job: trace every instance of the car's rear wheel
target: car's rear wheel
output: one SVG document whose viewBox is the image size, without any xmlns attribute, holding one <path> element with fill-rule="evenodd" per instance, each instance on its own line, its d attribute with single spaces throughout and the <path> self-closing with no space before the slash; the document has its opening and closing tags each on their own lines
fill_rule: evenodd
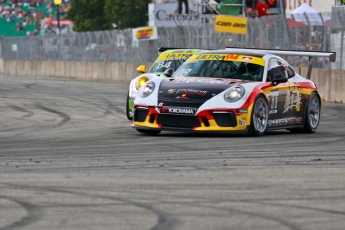
<svg viewBox="0 0 345 230">
<path fill-rule="evenodd" d="M 262 136 L 265 132 L 267 127 L 268 115 L 268 106 L 267 102 L 263 96 L 259 95 L 256 99 L 254 103 L 253 109 L 251 117 L 251 126 L 249 132 L 251 134 L 255 136 Z"/>
<path fill-rule="evenodd" d="M 302 130 L 306 133 L 314 133 L 317 129 L 319 124 L 320 118 L 320 113 L 321 105 L 319 95 L 318 97 L 317 93 L 313 92 L 310 97 L 307 108 L 305 116 L 304 130 Z"/>
<path fill-rule="evenodd" d="M 129 109 L 129 104 L 130 102 L 129 99 L 130 101 L 129 96 L 129 92 L 127 93 L 126 108 L 126 115 L 128 119 L 128 120 L 132 120 L 133 115 L 133 111 Z"/>
<path fill-rule="evenodd" d="M 158 130 L 151 130 L 137 129 L 137 131 L 144 134 L 153 135 L 157 135 L 162 131 Z"/>
</svg>

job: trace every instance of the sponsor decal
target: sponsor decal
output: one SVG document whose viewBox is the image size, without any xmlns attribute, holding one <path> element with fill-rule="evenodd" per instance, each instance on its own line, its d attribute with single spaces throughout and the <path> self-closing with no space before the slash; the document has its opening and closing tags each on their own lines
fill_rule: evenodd
<svg viewBox="0 0 345 230">
<path fill-rule="evenodd" d="M 279 111 L 277 110 L 271 110 L 270 109 L 269 114 L 275 114 Z"/>
<path fill-rule="evenodd" d="M 286 83 L 289 88 L 285 100 L 284 109 L 283 113 L 285 113 L 289 111 L 289 110 L 293 110 L 294 107 L 297 112 L 299 112 L 300 111 L 302 102 L 301 98 L 301 94 L 300 91 L 297 86 L 294 82 L 289 81 L 289 82 Z"/>
<path fill-rule="evenodd" d="M 273 126 L 286 125 L 288 124 L 288 120 L 286 119 L 277 119 L 275 120 L 269 120 L 268 122 L 268 126 Z"/>
<path fill-rule="evenodd" d="M 170 89 L 166 92 L 168 92 L 168 94 L 172 94 L 176 92 L 176 89 Z"/>
<path fill-rule="evenodd" d="M 246 125 L 245 121 L 241 120 L 239 120 L 239 124 L 242 126 L 246 126 Z"/>
<path fill-rule="evenodd" d="M 209 91 L 194 89 L 178 89 L 177 91 L 176 89 L 176 94 L 182 93 L 180 94 L 188 95 L 186 94 L 192 95 L 205 96 L 208 92 Z"/>
<path fill-rule="evenodd" d="M 221 60 L 223 59 L 225 55 L 220 55 L 214 54 L 216 55 L 197 55 L 196 60 Z"/>
<path fill-rule="evenodd" d="M 159 105 L 160 107 L 163 106 L 163 102 L 160 102 Z"/>
<path fill-rule="evenodd" d="M 183 53 L 170 53 L 172 54 L 168 54 L 166 55 L 166 59 L 171 60 L 171 59 L 176 60 L 185 60 L 189 58 L 189 57 L 193 55 L 191 52 L 191 54 Z"/>
<path fill-rule="evenodd" d="M 163 91 L 159 91 L 159 93 L 163 93 Z"/>
<path fill-rule="evenodd" d="M 187 108 L 171 107 L 165 107 L 161 109 L 161 113 L 177 114 L 181 114 L 194 115 L 196 112 L 196 108 Z"/>
<path fill-rule="evenodd" d="M 195 54 L 192 56 L 187 60 L 186 59 L 186 63 L 193 63 L 202 60 L 217 60 L 219 61 L 223 59 L 223 61 L 234 61 L 245 62 L 247 58 L 247 62 L 250 62 L 258 65 L 263 66 L 265 65 L 265 61 L 261 58 L 252 56 L 235 54 L 217 53 L 219 54 Z M 243 60 L 240 59 L 244 58 L 243 59 Z"/>
<path fill-rule="evenodd" d="M 188 98 L 186 94 L 182 94 L 181 96 L 177 96 L 176 99 L 189 100 L 189 96 Z"/>
<path fill-rule="evenodd" d="M 302 122 L 302 117 L 292 117 L 287 119 L 288 124 L 301 124 Z"/>
<path fill-rule="evenodd" d="M 243 61 L 247 61 L 250 62 L 254 59 L 252 57 L 244 56 L 240 59 Z"/>
</svg>

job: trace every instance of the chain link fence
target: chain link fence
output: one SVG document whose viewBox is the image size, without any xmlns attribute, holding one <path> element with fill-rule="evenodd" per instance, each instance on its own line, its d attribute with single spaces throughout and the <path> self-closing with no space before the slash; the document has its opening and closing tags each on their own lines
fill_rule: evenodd
<svg viewBox="0 0 345 230">
<path fill-rule="evenodd" d="M 132 30 L 116 30 L 40 36 L 14 37 L 0 37 L 2 57 L 6 60 L 35 60 L 39 61 L 46 60 L 82 61 L 105 62 L 153 62 L 157 56 L 158 47 L 221 49 L 228 47 L 303 50 L 326 51 L 337 51 L 337 63 L 331 67 L 335 69 L 345 69 L 343 62 L 343 44 L 345 27 L 344 23 L 345 15 L 344 8 L 340 6 L 329 15 L 314 14 L 288 15 L 275 15 L 259 18 L 248 18 L 247 35 L 214 32 L 213 18 L 201 26 L 158 27 L 158 40 L 139 41 L 138 46 L 133 46 Z M 307 63 L 302 58 L 289 58 L 294 66 L 302 66 Z M 323 59 L 316 67 L 323 68 L 331 68 Z"/>
</svg>

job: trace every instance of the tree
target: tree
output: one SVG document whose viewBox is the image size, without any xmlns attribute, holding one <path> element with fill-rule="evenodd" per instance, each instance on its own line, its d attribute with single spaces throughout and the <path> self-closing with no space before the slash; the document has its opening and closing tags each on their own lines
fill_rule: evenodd
<svg viewBox="0 0 345 230">
<path fill-rule="evenodd" d="M 80 0 L 70 0 L 71 7 L 67 13 L 67 18 L 74 22 L 74 31 L 82 32 L 85 31 L 94 31 L 114 29 L 113 24 L 115 24 L 117 29 L 122 29 L 139 27 L 147 25 L 148 17 L 148 4 L 152 1 L 148 0 Z"/>
<path fill-rule="evenodd" d="M 152 1 L 148 0 L 105 0 L 105 6 L 104 10 L 106 19 L 109 24 L 116 24 L 116 29 L 137 28 L 135 27 L 147 26 L 148 16 L 148 4 Z"/>
<path fill-rule="evenodd" d="M 87 31 L 94 31 L 107 30 L 112 29 L 112 25 L 106 19 L 104 10 L 105 8 L 105 0 L 70 0 L 70 8 L 67 13 L 67 18 L 73 21 L 74 25 L 72 30 L 80 32 Z"/>
</svg>

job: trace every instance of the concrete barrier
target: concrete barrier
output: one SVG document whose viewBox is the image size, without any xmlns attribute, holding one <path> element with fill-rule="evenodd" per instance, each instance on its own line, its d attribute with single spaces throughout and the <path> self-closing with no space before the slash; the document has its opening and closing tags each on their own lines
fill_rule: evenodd
<svg viewBox="0 0 345 230">
<path fill-rule="evenodd" d="M 315 84 L 317 86 L 319 94 L 320 94 L 322 102 L 323 101 L 329 101 L 330 99 L 330 86 L 331 70 L 319 69 L 317 71 L 313 70 L 312 74 L 311 79 Z"/>
<path fill-rule="evenodd" d="M 63 61 L 30 61 L 8 60 L 4 60 L 0 59 L 0 73 L 11 76 L 29 76 L 52 77 L 60 77 L 76 79 L 109 81 L 129 83 L 133 78 L 139 75 L 136 70 L 139 65 L 146 65 L 148 71 L 152 64 L 153 63 L 130 63 L 108 62 L 85 62 Z M 313 80 L 317 86 L 322 99 L 324 101 L 340 103 L 345 103 L 345 71 L 337 70 L 313 69 L 311 80 Z M 308 68 L 295 68 L 296 71 L 304 77 L 306 76 Z"/>
<path fill-rule="evenodd" d="M 61 77 L 65 76 L 65 62 L 63 61 L 56 61 L 55 64 L 55 71 L 56 72 L 52 73 L 54 77 Z"/>
<path fill-rule="evenodd" d="M 20 76 L 26 76 L 25 70 L 24 61 L 16 61 L 16 70 L 15 68 L 16 72 L 15 75 Z"/>
<path fill-rule="evenodd" d="M 330 96 L 329 100 L 330 102 L 345 103 L 345 91 L 344 93 L 345 85 L 345 71 L 339 70 L 333 70 L 332 73 L 330 81 L 330 91 L 329 89 Z"/>
<path fill-rule="evenodd" d="M 105 80 L 106 78 L 106 63 L 104 62 L 94 62 L 92 66 L 93 69 L 92 74 L 92 79 L 95 80 Z"/>
<path fill-rule="evenodd" d="M 76 62 L 75 77 L 77 79 L 87 79 L 86 74 L 86 67 L 85 62 Z"/>
</svg>

